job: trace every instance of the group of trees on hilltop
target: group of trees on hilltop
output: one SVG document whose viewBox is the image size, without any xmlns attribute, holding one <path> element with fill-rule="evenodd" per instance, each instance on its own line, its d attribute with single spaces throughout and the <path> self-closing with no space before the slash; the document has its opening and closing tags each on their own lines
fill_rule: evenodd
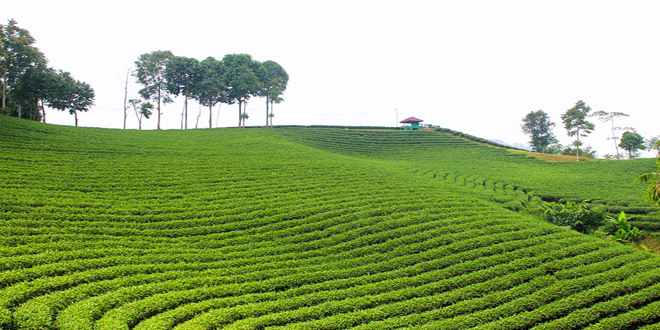
<svg viewBox="0 0 660 330">
<path fill-rule="evenodd" d="M 614 122 L 615 118 L 630 116 L 624 113 L 599 111 L 590 114 L 592 109 L 580 99 L 574 106 L 566 111 L 561 117 L 568 135 L 575 138 L 571 145 L 565 148 L 559 144 L 557 139 L 552 130 L 555 125 L 550 119 L 547 113 L 541 110 L 529 112 L 522 120 L 523 124 L 521 126 L 524 133 L 530 135 L 530 144 L 534 151 L 545 153 L 559 153 L 567 155 L 575 155 L 578 162 L 580 156 L 595 157 L 595 151 L 588 147 L 582 149 L 583 143 L 581 138 L 586 137 L 595 130 L 595 125 L 589 121 L 588 117 L 597 117 L 602 123 L 611 123 L 612 138 L 616 149 L 616 154 L 613 158 L 620 159 L 619 147 L 628 152 L 628 158 L 637 158 L 639 150 L 644 150 L 657 144 L 653 138 L 647 141 L 633 129 L 628 127 L 615 127 Z M 624 131 L 620 139 L 615 132 L 620 130 Z"/>
<path fill-rule="evenodd" d="M 62 111 L 68 110 L 75 118 L 75 123 L 78 127 L 78 112 L 87 112 L 94 103 L 94 91 L 90 85 L 74 79 L 70 73 L 48 67 L 46 57 L 39 49 L 34 46 L 35 40 L 31 35 L 28 30 L 20 28 L 15 20 L 9 20 L 7 25 L 0 24 L 0 88 L 2 89 L 1 112 L 12 116 L 45 122 L 46 117 L 45 106 Z"/>
<path fill-rule="evenodd" d="M 172 97 L 184 97 L 181 128 L 188 128 L 188 101 L 193 98 L 201 105 L 209 108 L 209 127 L 213 127 L 212 120 L 213 107 L 222 103 L 229 104 L 238 104 L 238 126 L 243 128 L 248 117 L 246 109 L 247 101 L 252 97 L 264 97 L 266 101 L 266 125 L 272 125 L 273 104 L 283 101 L 282 94 L 286 89 L 289 77 L 286 71 L 277 63 L 273 61 L 258 62 L 247 54 L 228 54 L 221 60 L 209 57 L 201 61 L 193 58 L 175 56 L 169 51 L 154 51 L 154 52 L 142 54 L 135 63 L 136 69 L 133 75 L 143 87 L 138 93 L 144 100 L 133 100 L 134 104 L 151 101 L 157 103 L 154 107 L 158 118 L 157 126 L 160 130 L 162 104 L 173 102 Z M 140 112 L 135 113 L 149 118 L 150 112 Z"/>
</svg>

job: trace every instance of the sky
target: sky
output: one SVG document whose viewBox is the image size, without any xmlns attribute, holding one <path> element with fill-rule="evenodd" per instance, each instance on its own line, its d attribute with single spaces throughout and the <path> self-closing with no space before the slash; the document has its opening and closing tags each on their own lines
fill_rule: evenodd
<svg viewBox="0 0 660 330">
<path fill-rule="evenodd" d="M 161 49 L 200 60 L 212 56 L 220 60 L 225 54 L 248 53 L 257 61 L 273 60 L 282 66 L 290 77 L 283 103 L 274 105 L 274 125 L 349 125 L 392 126 L 413 115 L 426 123 L 508 143 L 527 143 L 530 138 L 521 131 L 521 120 L 529 111 L 544 110 L 556 124 L 554 131 L 562 144 L 567 145 L 573 140 L 567 136 L 560 116 L 581 99 L 595 111 L 622 112 L 631 116 L 616 119 L 615 126 L 635 128 L 644 138 L 660 134 L 660 1 L 557 0 L 551 1 L 426 0 L 238 1 L 66 1 L 7 0 L 0 7 L 0 22 L 14 19 L 37 40 L 35 46 L 43 52 L 53 68 L 71 72 L 75 79 L 89 83 L 96 92 L 95 106 L 78 117 L 80 126 L 122 128 L 125 76 L 140 55 Z M 597 129 L 583 141 L 603 155 L 616 153 L 609 125 L 592 118 Z M 222 105 L 214 110 L 214 126 L 228 127 L 238 125 L 238 105 Z M 162 129 L 180 129 L 182 102 L 178 100 L 162 108 Z M 254 98 L 249 101 L 247 126 L 265 125 L 265 99 Z M 189 128 L 203 128 L 209 127 L 208 110 L 193 102 L 189 104 Z M 73 126 L 75 118 L 67 113 L 47 109 L 46 122 Z M 136 98 L 141 87 L 129 76 L 129 98 Z M 143 129 L 156 129 L 156 118 L 143 121 Z M 135 114 L 129 113 L 127 128 L 137 129 Z"/>
</svg>

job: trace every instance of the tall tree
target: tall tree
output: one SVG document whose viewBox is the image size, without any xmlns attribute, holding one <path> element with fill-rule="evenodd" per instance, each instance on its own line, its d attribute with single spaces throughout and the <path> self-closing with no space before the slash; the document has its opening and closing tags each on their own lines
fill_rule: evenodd
<svg viewBox="0 0 660 330">
<path fill-rule="evenodd" d="M 619 146 L 624 150 L 628 151 L 629 157 L 631 159 L 636 158 L 638 150 L 645 150 L 646 148 L 645 141 L 643 137 L 639 134 L 633 131 L 627 131 L 623 133 Z"/>
<path fill-rule="evenodd" d="M 653 136 L 655 137 L 651 137 L 646 141 L 646 145 L 647 149 L 657 151 L 660 155 L 660 136 Z"/>
<path fill-rule="evenodd" d="M 611 124 L 611 129 L 612 137 L 607 139 L 613 139 L 616 151 L 617 159 L 621 158 L 619 151 L 618 137 L 615 131 L 624 129 L 620 127 L 615 127 L 614 123 L 614 119 L 618 117 L 629 117 L 629 115 L 621 112 L 606 112 L 601 110 L 589 115 L 594 116 L 598 118 L 601 122 L 605 123 L 610 122 Z"/>
<path fill-rule="evenodd" d="M 1 108 L 5 109 L 7 105 L 7 97 L 9 92 L 18 87 L 19 81 L 29 68 L 39 65 L 46 66 L 46 57 L 34 46 L 35 40 L 27 30 L 18 27 L 17 22 L 13 19 L 6 25 L 0 25 L 0 74 L 1 78 L 0 82 L 2 89 L 2 99 Z"/>
<path fill-rule="evenodd" d="M 133 109 L 136 115 L 138 122 L 138 127 L 140 131 L 143 118 L 149 119 L 153 112 L 154 105 L 149 102 L 144 102 L 139 99 L 132 99 L 128 101 L 128 102 Z"/>
<path fill-rule="evenodd" d="M 126 72 L 126 77 L 123 81 L 125 86 L 124 93 L 124 101 L 123 105 L 124 113 L 123 127 L 124 131 L 126 129 L 127 119 L 127 110 L 129 105 L 128 102 L 128 88 L 129 78 L 131 75 L 132 68 L 128 68 Z"/>
<path fill-rule="evenodd" d="M 575 106 L 569 109 L 562 115 L 562 119 L 568 134 L 571 137 L 575 137 L 576 139 L 573 143 L 576 148 L 576 161 L 579 161 L 581 141 L 580 142 L 580 137 L 587 137 L 592 132 L 595 127 L 595 125 L 587 120 L 591 108 L 586 105 L 584 101 L 580 100 L 575 104 Z"/>
<path fill-rule="evenodd" d="M 222 62 L 212 57 L 208 57 L 208 58 L 200 62 L 202 78 L 195 87 L 194 95 L 201 105 L 209 107 L 209 128 L 212 128 L 213 106 L 225 102 L 227 98 L 226 93 L 226 88 L 224 78 L 225 68 Z"/>
<path fill-rule="evenodd" d="M 272 117 L 274 116 L 272 111 L 273 103 L 279 103 L 284 100 L 281 96 L 286 89 L 289 78 L 287 73 L 278 63 L 269 60 L 262 63 L 261 65 L 263 69 L 259 71 L 260 79 L 262 86 L 260 96 L 265 97 L 266 99 L 266 126 L 272 125 Z"/>
<path fill-rule="evenodd" d="M 182 129 L 187 129 L 188 119 L 188 100 L 192 95 L 195 86 L 201 81 L 202 75 L 200 64 L 197 59 L 177 56 L 173 56 L 168 62 L 166 68 L 165 76 L 167 83 L 167 89 L 169 93 L 175 96 L 184 95 L 184 107 L 182 117 Z"/>
<path fill-rule="evenodd" d="M 21 118 L 27 118 L 33 120 L 46 120 L 45 108 L 44 104 L 55 97 L 58 78 L 56 71 L 43 65 L 38 65 L 28 68 L 26 71 L 19 79 L 17 87 L 13 91 L 12 95 L 18 111 Z"/>
<path fill-rule="evenodd" d="M 75 80 L 69 73 L 60 71 L 57 75 L 57 79 L 52 97 L 49 101 L 49 106 L 55 109 L 62 111 L 69 110 L 69 113 L 74 115 L 76 128 L 78 125 L 78 112 L 87 112 L 94 103 L 94 92 L 89 84 Z"/>
<path fill-rule="evenodd" d="M 222 61 L 226 69 L 225 80 L 225 84 L 227 87 L 227 103 L 230 104 L 237 102 L 239 106 L 239 127 L 245 127 L 245 121 L 248 117 L 246 112 L 243 107 L 252 95 L 259 95 L 262 86 L 255 72 L 259 70 L 259 63 L 253 60 L 249 54 L 229 54 L 224 56 Z"/>
<path fill-rule="evenodd" d="M 548 115 L 543 110 L 539 110 L 528 113 L 522 120 L 523 124 L 521 126 L 523 132 L 529 135 L 531 139 L 529 143 L 533 148 L 534 151 L 546 153 L 549 145 L 558 142 L 551 129 L 555 126 L 555 123 L 551 122 Z"/>
<path fill-rule="evenodd" d="M 167 92 L 167 86 L 165 77 L 165 73 L 168 62 L 172 59 L 173 55 L 170 51 L 154 51 L 154 52 L 142 54 L 135 63 L 136 67 L 135 76 L 138 82 L 144 86 L 138 93 L 146 100 L 151 100 L 157 102 L 157 111 L 158 115 L 157 128 L 160 129 L 161 117 L 161 105 L 173 102 Z"/>
</svg>

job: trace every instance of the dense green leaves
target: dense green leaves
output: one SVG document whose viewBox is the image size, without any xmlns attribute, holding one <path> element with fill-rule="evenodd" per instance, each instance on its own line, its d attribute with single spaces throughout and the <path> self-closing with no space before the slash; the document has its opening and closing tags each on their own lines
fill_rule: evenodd
<svg viewBox="0 0 660 330">
<path fill-rule="evenodd" d="M 569 201 L 564 204 L 552 202 L 549 203 L 545 202 L 538 204 L 538 212 L 549 222 L 561 226 L 567 226 L 574 230 L 583 233 L 590 233 L 594 231 L 604 223 L 606 216 L 601 207 L 590 205 L 588 201 L 583 201 L 579 203 Z"/>
<path fill-rule="evenodd" d="M 175 131 L 129 131 L 52 126 L 0 116 L 4 130 L 0 131 L 0 215 L 0 324 L 7 329 L 134 329 L 289 328 L 324 329 L 351 328 L 374 329 L 423 327 L 439 329 L 490 328 L 575 328 L 623 323 L 637 327 L 659 323 L 653 313 L 658 298 L 659 258 L 615 243 L 587 236 L 508 210 L 508 204 L 529 198 L 520 184 L 528 180 L 533 188 L 542 187 L 533 177 L 568 171 L 564 168 L 443 133 L 319 128 L 266 128 Z M 627 174 L 649 166 L 641 160 L 571 164 L 578 174 L 560 183 L 573 194 L 584 193 L 569 183 L 597 166 L 613 166 Z M 481 157 L 492 157 L 491 172 L 479 166 Z M 556 186 L 542 192 L 560 191 Z"/>
<path fill-rule="evenodd" d="M 173 54 L 169 51 L 154 51 L 154 52 L 142 54 L 135 63 L 136 67 L 134 74 L 138 82 L 144 86 L 138 93 L 145 99 L 155 101 L 158 121 L 157 128 L 160 129 L 161 109 L 161 103 L 171 103 L 172 99 L 167 92 L 167 83 L 165 75 L 168 63 L 173 58 Z"/>
<path fill-rule="evenodd" d="M 69 113 L 74 115 L 75 119 L 75 126 L 78 127 L 78 119 L 77 114 L 80 112 L 87 112 L 94 102 L 94 92 L 90 85 L 76 80 L 67 72 L 60 72 L 56 76 L 54 83 L 53 93 L 48 101 L 48 105 L 53 108 L 62 111 L 69 110 Z"/>
<path fill-rule="evenodd" d="M 56 70 L 47 67 L 47 61 L 43 53 L 33 46 L 35 40 L 27 30 L 18 27 L 16 21 L 10 20 L 8 26 L 0 25 L 0 71 L 2 90 L 2 112 L 8 114 L 22 118 L 45 121 L 45 105 L 61 111 L 67 111 L 75 116 L 75 125 L 78 125 L 78 112 L 87 112 L 94 103 L 94 91 L 89 84 L 73 79 L 70 73 Z"/>
<path fill-rule="evenodd" d="M 622 134 L 621 141 L 618 146 L 627 151 L 630 159 L 638 157 L 637 151 L 646 149 L 645 140 L 641 135 L 636 132 L 627 131 Z"/>
<path fill-rule="evenodd" d="M 567 110 L 562 116 L 563 121 L 568 135 L 576 139 L 573 144 L 576 148 L 576 160 L 579 161 L 580 148 L 582 144 L 579 137 L 585 137 L 592 132 L 595 127 L 595 125 L 587 120 L 591 108 L 584 103 L 584 101 L 580 100 L 575 105 L 575 106 Z"/>
<path fill-rule="evenodd" d="M 530 144 L 533 148 L 534 151 L 545 153 L 550 145 L 558 141 L 552 132 L 552 129 L 555 125 L 555 123 L 551 122 L 548 115 L 542 109 L 534 112 L 531 112 L 524 117 L 522 126 L 523 132 L 531 136 Z"/>
</svg>

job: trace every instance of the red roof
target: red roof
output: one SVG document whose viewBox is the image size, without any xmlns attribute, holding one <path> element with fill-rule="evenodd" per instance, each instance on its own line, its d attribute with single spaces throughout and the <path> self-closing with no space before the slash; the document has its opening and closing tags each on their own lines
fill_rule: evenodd
<svg viewBox="0 0 660 330">
<path fill-rule="evenodd" d="M 424 121 L 415 117 L 410 117 L 406 119 L 405 118 L 402 122 L 401 120 L 400 123 L 410 123 L 416 122 L 420 122 Z"/>
</svg>

